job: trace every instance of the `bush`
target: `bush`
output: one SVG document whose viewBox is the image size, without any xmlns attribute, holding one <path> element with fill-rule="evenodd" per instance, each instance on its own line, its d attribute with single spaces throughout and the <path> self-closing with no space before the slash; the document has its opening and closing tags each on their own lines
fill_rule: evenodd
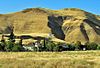
<svg viewBox="0 0 100 68">
<path fill-rule="evenodd" d="M 98 45 L 97 48 L 97 50 L 100 50 L 100 45 Z"/>
<path fill-rule="evenodd" d="M 14 43 L 10 41 L 8 41 L 6 47 L 5 45 L 5 50 L 9 52 L 10 50 L 11 52 L 14 45 Z"/>
<path fill-rule="evenodd" d="M 59 43 L 55 44 L 53 41 L 52 42 L 50 37 L 47 41 L 46 39 L 42 41 L 42 47 L 39 47 L 39 50 L 42 51 L 56 51 L 56 52 L 65 50 L 66 49 L 62 47 L 65 46 L 65 43 Z"/>
<path fill-rule="evenodd" d="M 36 51 L 34 52 L 38 51 L 36 47 L 33 47 L 33 51 Z"/>
<path fill-rule="evenodd" d="M 91 43 L 86 43 L 85 46 L 86 44 L 86 49 L 89 50 L 96 50 L 98 46 L 99 45 L 93 42 Z"/>
<path fill-rule="evenodd" d="M 44 47 L 42 45 L 40 46 L 39 46 L 37 50 L 40 52 L 43 51 L 45 51 Z"/>
<path fill-rule="evenodd" d="M 5 42 L 1 42 L 0 45 L 0 51 L 5 51 L 6 42 L 5 44 Z"/>
<path fill-rule="evenodd" d="M 68 50 L 73 51 L 75 50 L 75 45 L 67 44 L 68 46 Z"/>
<path fill-rule="evenodd" d="M 79 41 L 78 41 L 74 44 L 75 46 L 75 50 L 82 50 L 81 46 L 82 46 L 81 42 Z"/>
<path fill-rule="evenodd" d="M 3 48 L 1 44 L 0 45 L 0 51 L 3 51 Z"/>
<path fill-rule="evenodd" d="M 46 44 L 46 50 L 49 51 L 53 51 L 54 47 L 55 47 L 55 43 L 54 43 L 50 41 Z"/>
<path fill-rule="evenodd" d="M 60 51 L 59 46 L 57 45 L 55 45 L 53 49 L 53 51 L 57 51 L 56 52 Z"/>
<path fill-rule="evenodd" d="M 24 49 L 20 46 L 22 45 L 16 44 L 15 43 L 13 47 L 12 48 L 13 53 L 14 52 L 18 52 L 23 50 Z"/>
</svg>

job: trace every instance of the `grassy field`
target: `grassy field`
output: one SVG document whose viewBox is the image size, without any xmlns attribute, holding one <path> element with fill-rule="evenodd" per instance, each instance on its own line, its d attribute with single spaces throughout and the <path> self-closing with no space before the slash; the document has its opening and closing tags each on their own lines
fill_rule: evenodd
<svg viewBox="0 0 100 68">
<path fill-rule="evenodd" d="M 0 68 L 99 68 L 100 66 L 100 51 L 69 51 L 65 52 L 0 52 Z"/>
</svg>

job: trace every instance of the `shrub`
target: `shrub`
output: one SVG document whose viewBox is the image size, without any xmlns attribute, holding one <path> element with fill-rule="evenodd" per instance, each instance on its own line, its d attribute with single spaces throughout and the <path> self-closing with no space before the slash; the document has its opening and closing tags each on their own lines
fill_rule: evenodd
<svg viewBox="0 0 100 68">
<path fill-rule="evenodd" d="M 33 51 L 36 51 L 34 52 L 38 51 L 36 47 L 33 47 Z"/>
<path fill-rule="evenodd" d="M 3 51 L 3 48 L 1 44 L 0 45 L 0 51 Z"/>
<path fill-rule="evenodd" d="M 10 50 L 11 52 L 14 45 L 14 43 L 10 41 L 8 41 L 6 47 L 5 45 L 5 50 L 9 52 Z"/>
<path fill-rule="evenodd" d="M 75 45 L 69 44 L 67 44 L 68 48 L 68 50 L 73 51 L 75 50 Z"/>
<path fill-rule="evenodd" d="M 13 47 L 12 48 L 13 53 L 14 52 L 18 52 L 23 50 L 24 49 L 20 46 L 22 45 L 16 44 L 15 43 Z"/>
<path fill-rule="evenodd" d="M 6 41 L 5 43 L 4 35 L 2 35 L 0 46 L 0 50 L 3 51 L 5 51 Z"/>
<path fill-rule="evenodd" d="M 82 45 L 80 41 L 78 41 L 74 44 L 75 46 L 75 50 L 81 50 L 82 48 L 81 47 Z"/>
<path fill-rule="evenodd" d="M 52 41 L 51 40 L 50 38 L 47 40 L 42 41 L 42 46 L 40 47 L 39 48 L 40 51 L 57 51 L 55 52 L 60 51 L 63 50 L 59 47 L 61 43 L 56 44 Z"/>
<path fill-rule="evenodd" d="M 46 50 L 49 51 L 53 51 L 54 46 L 55 48 L 55 43 L 54 43 L 51 41 L 49 41 L 46 45 Z"/>
<path fill-rule="evenodd" d="M 100 45 L 98 45 L 97 48 L 97 50 L 100 50 Z"/>
<path fill-rule="evenodd" d="M 0 51 L 5 51 L 6 42 L 5 44 L 5 42 L 1 42 L 0 45 Z"/>
<path fill-rule="evenodd" d="M 99 45 L 93 42 L 91 43 L 87 42 L 89 43 L 84 44 L 86 45 L 86 49 L 89 50 L 96 50 L 98 46 Z"/>
<path fill-rule="evenodd" d="M 38 48 L 38 50 L 39 52 L 44 51 L 45 51 L 44 46 L 40 45 Z"/>
<path fill-rule="evenodd" d="M 57 45 L 55 45 L 53 49 L 53 51 L 57 51 L 56 52 L 60 51 L 59 46 Z"/>
</svg>

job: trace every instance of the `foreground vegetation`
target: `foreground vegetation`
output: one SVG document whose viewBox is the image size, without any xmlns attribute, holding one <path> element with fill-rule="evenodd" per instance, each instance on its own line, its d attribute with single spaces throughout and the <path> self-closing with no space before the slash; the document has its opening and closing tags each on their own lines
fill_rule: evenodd
<svg viewBox="0 0 100 68">
<path fill-rule="evenodd" d="M 0 55 L 0 68 L 99 68 L 100 66 L 100 51 L 68 51 L 66 52 L 1 52 Z"/>
</svg>

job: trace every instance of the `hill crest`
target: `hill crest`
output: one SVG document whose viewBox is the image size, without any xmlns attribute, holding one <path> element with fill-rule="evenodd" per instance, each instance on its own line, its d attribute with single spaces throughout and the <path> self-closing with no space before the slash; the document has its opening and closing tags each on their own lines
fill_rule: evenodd
<svg viewBox="0 0 100 68">
<path fill-rule="evenodd" d="M 66 41 L 67 42 L 73 42 L 80 41 L 84 43 L 84 42 L 88 42 L 87 41 L 100 43 L 99 40 L 100 42 L 100 16 L 90 13 L 80 9 L 72 8 L 67 8 L 59 10 L 52 10 L 41 8 L 27 8 L 29 9 L 22 10 L 22 11 L 9 14 L 0 14 L 0 33 L 10 33 L 11 29 L 11 28 L 9 27 L 14 26 L 14 30 L 16 34 L 38 33 L 45 33 L 50 34 L 48 33 L 53 33 L 56 38 L 62 39 Z"/>
</svg>

